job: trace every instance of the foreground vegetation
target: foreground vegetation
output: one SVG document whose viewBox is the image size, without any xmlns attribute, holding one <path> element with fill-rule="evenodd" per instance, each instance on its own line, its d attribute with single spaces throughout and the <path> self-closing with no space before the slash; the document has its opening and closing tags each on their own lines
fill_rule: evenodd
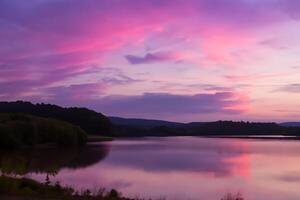
<svg viewBox="0 0 300 200">
<path fill-rule="evenodd" d="M 62 187 L 58 182 L 53 185 L 48 182 L 42 183 L 29 179 L 25 178 L 20 178 L 20 179 L 4 176 L 0 176 L 0 199 L 2 199 L 1 196 L 18 198 L 16 197 L 22 197 L 22 199 L 30 198 L 31 199 L 40 199 L 63 200 L 129 200 L 130 198 L 121 197 L 120 193 L 115 190 L 107 191 L 104 189 L 100 189 L 96 191 L 85 190 L 81 191 L 76 191 L 70 187 Z"/>
<path fill-rule="evenodd" d="M 50 182 L 40 183 L 36 181 L 30 179 L 24 178 L 19 179 L 6 176 L 0 176 L 0 200 L 4 197 L 7 199 L 17 199 L 44 200 L 83 200 L 135 200 L 131 198 L 124 197 L 117 191 L 113 189 L 109 191 L 104 190 L 106 189 L 101 188 L 95 191 L 91 191 L 87 189 L 79 192 L 70 187 L 65 187 L 61 186 L 58 182 L 54 184 L 50 184 Z M 240 193 L 234 194 L 227 193 L 221 200 L 245 200 Z M 137 200 L 140 198 L 135 198 Z"/>
<path fill-rule="evenodd" d="M 25 146 L 34 146 L 40 144 L 50 143 L 54 143 L 63 146 L 70 146 L 81 145 L 87 142 L 87 134 L 79 127 L 66 122 L 61 121 L 53 119 L 32 116 L 30 115 L 15 113 L 0 114 L 0 148 L 15 148 Z"/>
</svg>

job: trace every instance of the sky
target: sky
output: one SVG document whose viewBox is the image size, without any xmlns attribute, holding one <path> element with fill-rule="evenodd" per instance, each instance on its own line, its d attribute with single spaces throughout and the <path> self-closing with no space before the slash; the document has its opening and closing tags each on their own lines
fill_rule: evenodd
<svg viewBox="0 0 300 200">
<path fill-rule="evenodd" d="M 296 121 L 300 119 L 300 1 L 291 0 L 75 0 L 0 0 L 0 100 L 5 101 L 23 100 L 56 104 L 63 106 L 84 106 L 110 116 L 119 116 L 133 118 L 161 119 L 181 122 L 196 121 L 231 120 L 266 121 Z"/>
</svg>

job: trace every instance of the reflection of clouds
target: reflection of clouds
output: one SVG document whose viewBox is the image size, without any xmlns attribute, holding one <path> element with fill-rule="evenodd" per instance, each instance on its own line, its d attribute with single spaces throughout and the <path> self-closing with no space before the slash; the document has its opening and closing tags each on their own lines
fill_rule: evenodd
<svg viewBox="0 0 300 200">
<path fill-rule="evenodd" d="M 251 177 L 250 166 L 250 159 L 248 154 L 246 154 L 236 157 L 234 157 L 224 158 L 224 162 L 228 164 L 229 163 L 231 163 L 232 168 L 231 169 L 232 174 L 238 175 L 246 179 L 248 179 Z"/>
<path fill-rule="evenodd" d="M 126 141 L 117 141 L 113 149 L 114 152 L 107 158 L 106 163 L 115 167 L 128 167 L 146 170 L 147 171 L 167 172 L 174 171 L 187 171 L 196 172 L 211 173 L 216 176 L 228 176 L 232 174 L 232 169 L 238 165 L 238 167 L 247 167 L 244 163 L 238 162 L 234 162 L 234 158 L 237 158 L 247 152 L 242 148 L 238 148 L 237 144 L 233 145 L 229 142 L 224 142 L 220 140 L 203 139 L 199 140 L 195 138 L 187 140 L 182 137 L 177 138 L 173 138 L 169 140 L 165 140 L 158 142 L 157 141 L 140 144 L 139 141 L 132 141 L 129 143 Z M 227 162 L 227 160 L 231 160 L 231 162 Z"/>
<path fill-rule="evenodd" d="M 294 172 L 289 172 L 279 176 L 273 177 L 277 180 L 287 182 L 300 183 L 300 171 L 292 171 Z"/>
<path fill-rule="evenodd" d="M 299 141 L 279 140 L 262 140 L 257 139 L 253 140 L 249 140 L 248 142 L 250 150 L 249 153 L 252 154 L 268 155 L 285 156 L 300 156 L 300 146 L 298 142 Z"/>
<path fill-rule="evenodd" d="M 279 180 L 289 182 L 300 182 L 300 175 L 298 174 L 294 174 L 290 175 L 286 175 L 279 177 Z"/>
<path fill-rule="evenodd" d="M 102 186 L 108 189 L 114 188 L 131 197 L 139 196 L 145 199 L 151 198 L 156 199 L 162 196 L 172 200 L 193 199 L 219 199 L 228 192 L 242 192 L 245 199 L 260 200 L 270 199 L 275 200 L 285 199 L 294 200 L 300 200 L 299 186 L 299 177 L 300 150 L 296 155 L 296 150 L 300 146 L 299 142 L 272 141 L 231 139 L 203 138 L 197 137 L 168 137 L 164 138 L 139 138 L 111 141 L 111 151 L 105 159 L 85 168 L 64 168 L 54 177 L 50 177 L 51 181 L 59 181 L 63 184 L 73 186 L 79 190 L 83 188 L 97 189 Z M 45 177 L 40 174 L 29 174 L 35 179 L 44 181 Z M 287 155 L 290 148 L 291 154 Z"/>
</svg>

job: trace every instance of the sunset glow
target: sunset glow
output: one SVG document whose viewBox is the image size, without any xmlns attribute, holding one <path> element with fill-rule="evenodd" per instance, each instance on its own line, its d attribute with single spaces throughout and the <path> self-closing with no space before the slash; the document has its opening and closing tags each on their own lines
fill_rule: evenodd
<svg viewBox="0 0 300 200">
<path fill-rule="evenodd" d="M 24 100 L 58 104 L 64 106 L 84 106 L 111 116 L 164 119 L 184 122 L 191 121 L 231 120 L 268 121 L 300 121 L 300 1 L 290 0 L 137 0 L 34 0 L 27 1 L 13 0 L 0 0 L 0 97 L 1 101 Z"/>
</svg>

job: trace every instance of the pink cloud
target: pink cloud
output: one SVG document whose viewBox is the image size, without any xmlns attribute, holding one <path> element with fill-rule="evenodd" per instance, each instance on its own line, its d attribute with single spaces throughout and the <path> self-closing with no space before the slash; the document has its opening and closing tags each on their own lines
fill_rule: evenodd
<svg viewBox="0 0 300 200">
<path fill-rule="evenodd" d="M 257 74 L 241 75 L 226 75 L 223 77 L 231 81 L 243 81 L 256 80 L 272 78 L 286 76 L 292 74 L 288 72 L 284 72 L 282 73 L 273 73 Z"/>
<path fill-rule="evenodd" d="M 290 84 L 283 86 L 276 90 L 276 91 L 287 92 L 296 93 L 300 93 L 300 84 L 298 83 L 293 83 L 295 84 Z"/>
<path fill-rule="evenodd" d="M 280 23 L 299 20 L 300 5 L 297 1 L 289 0 L 281 0 L 271 1 L 267 0 L 255 1 L 243 0 L 235 1 L 213 0 L 176 0 L 172 1 L 134 0 L 104 0 L 100 1 L 88 0 L 82 1 L 76 0 L 54 1 L 34 1 L 2 0 L 0 4 L 0 95 L 2 99 L 14 99 L 41 93 L 47 95 L 67 98 L 64 94 L 70 92 L 70 98 L 81 100 L 85 95 L 90 98 L 89 92 L 98 94 L 98 89 L 108 92 L 110 84 L 120 84 L 136 82 L 139 78 L 135 77 L 127 79 L 114 76 L 99 80 L 93 80 L 81 79 L 85 75 L 89 75 L 90 71 L 105 65 L 120 65 L 131 74 L 135 66 L 129 66 L 122 63 L 124 55 L 131 64 L 169 62 L 166 64 L 172 64 L 182 60 L 204 65 L 217 64 L 223 66 L 239 66 L 243 59 L 241 55 L 242 50 L 246 49 L 250 54 L 257 51 L 247 47 L 262 41 L 267 45 L 277 49 L 281 46 L 274 41 L 266 41 L 263 34 L 257 34 L 258 30 L 263 32 L 266 28 L 271 28 Z M 230 75 L 224 77 L 228 80 L 232 81 L 255 80 L 281 76 L 285 74 L 269 73 L 271 74 Z M 245 109 L 237 104 L 223 106 L 233 110 Z M 128 55 L 141 49 L 150 53 L 144 55 L 140 51 L 134 55 Z M 163 79 L 170 76 L 168 72 L 163 72 L 160 78 Z M 145 91 L 150 90 L 148 86 L 139 84 L 139 91 L 145 86 Z M 159 41 L 170 41 L 167 46 Z M 113 92 L 123 94 L 122 89 Z M 268 29 L 268 33 L 272 38 L 272 33 Z M 240 101 L 245 97 L 236 97 Z M 152 45 L 148 51 L 149 42 Z M 216 76 L 214 72 L 211 76 Z M 157 40 L 159 34 L 160 40 Z"/>
</svg>

